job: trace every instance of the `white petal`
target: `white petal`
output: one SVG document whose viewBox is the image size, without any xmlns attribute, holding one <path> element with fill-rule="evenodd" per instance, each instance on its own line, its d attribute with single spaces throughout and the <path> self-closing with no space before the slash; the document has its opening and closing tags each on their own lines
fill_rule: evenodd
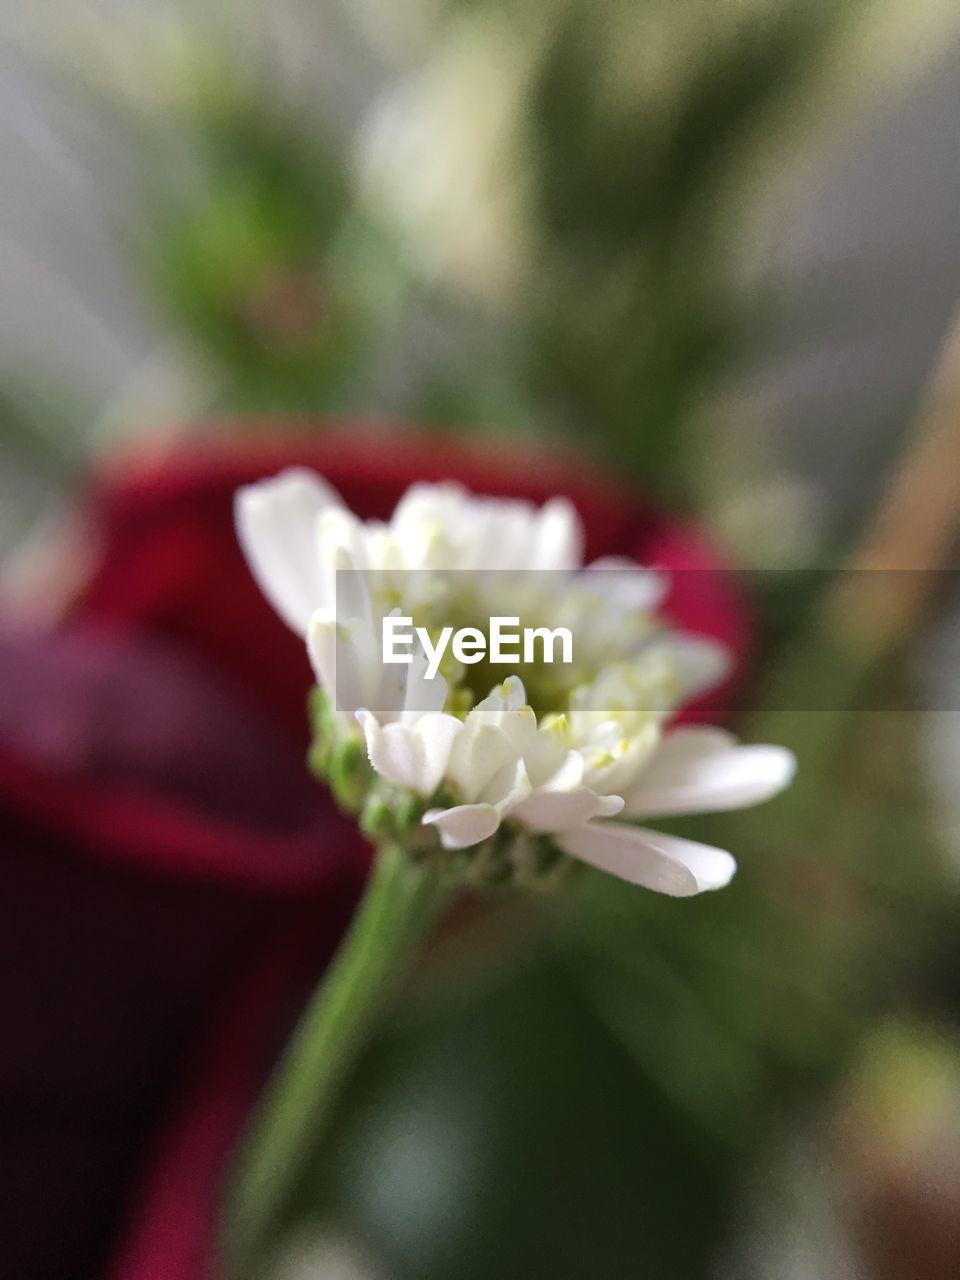
<svg viewBox="0 0 960 1280">
<path fill-rule="evenodd" d="M 579 758 L 579 762 L 570 760 L 569 734 L 565 719 L 559 717 L 543 723 L 532 735 L 518 741 L 519 751 L 523 756 L 534 787 L 538 788 L 548 783 L 564 786 L 563 771 L 566 770 L 567 780 L 566 785 L 570 787 L 579 785 L 583 777 L 583 757 L 579 752 L 575 753 Z"/>
<path fill-rule="evenodd" d="M 428 659 L 421 648 L 412 654 L 411 664 L 400 664 L 400 670 L 406 672 L 406 676 L 403 703 L 403 720 L 409 723 L 425 713 L 442 711 L 449 689 L 445 678 L 438 673 L 431 678 L 427 679 Z"/>
<path fill-rule="evenodd" d="M 530 554 L 529 567 L 536 570 L 573 570 L 582 564 L 583 534 L 580 519 L 574 507 L 567 499 L 559 497 L 549 500 L 534 517 L 534 539 Z"/>
<path fill-rule="evenodd" d="M 355 715 L 365 735 L 368 754 L 372 766 L 382 776 L 396 785 L 407 788 L 424 797 L 430 796 L 437 789 L 446 769 L 452 745 L 463 724 L 454 717 L 438 713 L 425 714 L 415 725 L 394 723 L 383 726 L 369 710 L 360 708 Z"/>
<path fill-rule="evenodd" d="M 605 732 L 602 725 L 593 740 L 582 747 L 586 768 L 583 783 L 599 793 L 624 795 L 635 790 L 636 782 L 656 748 L 660 734 L 660 726 L 655 722 L 651 722 L 626 737 L 622 736 L 622 726 L 614 725 L 618 736 L 604 742 Z"/>
<path fill-rule="evenodd" d="M 713 639 L 688 633 L 668 633 L 661 642 L 668 646 L 676 664 L 682 692 L 680 702 L 686 702 L 714 687 L 730 673 L 733 663 L 732 656 L 726 646 Z"/>
<path fill-rule="evenodd" d="M 475 515 L 474 536 L 462 548 L 465 566 L 479 570 L 521 570 L 529 567 L 528 559 L 535 535 L 535 510 L 530 503 L 490 498 L 472 502 Z"/>
<path fill-rule="evenodd" d="M 336 616 L 342 621 L 358 619 L 369 629 L 373 630 L 373 614 L 370 593 L 369 574 L 358 566 L 350 552 L 344 546 L 339 546 L 334 550 L 330 563 L 334 577 L 334 595 Z"/>
<path fill-rule="evenodd" d="M 546 792 L 562 792 L 569 791 L 579 788 L 582 782 L 584 773 L 584 762 L 583 755 L 578 750 L 569 750 L 564 758 L 563 762 L 554 775 L 545 781 L 541 789 Z"/>
<path fill-rule="evenodd" d="M 464 489 L 453 483 L 432 484 L 418 483 L 410 487 L 400 500 L 389 523 L 390 533 L 402 549 L 404 562 L 408 569 L 462 569 L 475 567 L 465 562 L 460 545 L 470 525 L 471 499 Z"/>
<path fill-rule="evenodd" d="M 422 819 L 425 824 L 437 826 L 441 833 L 441 841 L 445 848 L 464 848 L 477 843 L 494 833 L 507 813 L 521 800 L 530 793 L 530 784 L 522 759 L 505 765 L 488 789 L 491 795 L 484 801 L 454 806 L 446 810 L 429 810 Z"/>
<path fill-rule="evenodd" d="M 571 790 L 550 790 L 540 788 L 514 806 L 510 812 L 510 818 L 520 823 L 529 830 L 542 833 L 557 833 L 581 827 L 592 818 L 613 817 L 623 809 L 623 800 L 616 795 L 600 796 L 586 787 L 578 787 Z"/>
<path fill-rule="evenodd" d="M 424 482 L 414 482 L 398 500 L 390 521 L 390 530 L 400 537 L 418 531 L 423 525 L 442 523 L 448 520 L 455 520 L 469 500 L 468 492 L 456 482 L 446 482 L 435 484 Z"/>
<path fill-rule="evenodd" d="M 378 673 L 374 663 L 371 636 L 356 621 L 346 624 L 338 623 L 329 610 L 316 610 L 311 618 L 307 638 L 308 654 L 316 677 L 338 711 L 352 712 L 369 703 L 376 687 Z"/>
<path fill-rule="evenodd" d="M 307 635 L 307 649 L 313 670 L 318 682 L 332 699 L 336 699 L 336 652 L 337 636 L 335 619 L 329 611 L 317 609 L 311 618 Z"/>
<path fill-rule="evenodd" d="M 792 753 L 778 746 L 758 745 L 740 746 L 731 735 L 714 728 L 691 727 L 678 729 L 666 735 L 626 799 L 625 813 L 630 816 L 649 816 L 722 811 L 746 807 L 762 802 L 784 789 L 793 779 L 796 763 Z"/>
<path fill-rule="evenodd" d="M 373 535 L 368 535 L 367 526 L 345 507 L 328 507 L 315 519 L 313 531 L 315 554 L 318 562 L 321 594 L 318 604 L 335 610 L 341 618 L 347 616 L 363 616 L 356 612 L 359 600 L 364 593 L 369 597 L 372 587 L 371 579 L 361 583 L 356 580 L 370 574 L 369 544 Z"/>
<path fill-rule="evenodd" d="M 293 468 L 274 477 L 240 489 L 236 495 L 234 507 L 237 536 L 252 573 L 261 590 L 286 623 L 299 634 L 306 635 L 312 613 L 322 602 L 321 570 L 314 535 L 316 519 L 323 510 L 341 504 L 337 493 L 319 477 L 306 469 Z"/>
<path fill-rule="evenodd" d="M 463 849 L 478 843 L 494 834 L 501 820 L 497 807 L 491 804 L 469 804 L 452 807 L 445 810 L 433 809 L 426 812 L 422 820 L 424 824 L 436 826 L 439 831 L 442 845 L 448 849 Z"/>
<path fill-rule="evenodd" d="M 478 798 L 491 781 L 511 759 L 515 761 L 516 755 L 510 739 L 500 726 L 488 722 L 471 712 L 464 723 L 464 731 L 458 738 L 451 754 L 449 769 L 449 777 L 465 798 L 472 801 Z"/>
<path fill-rule="evenodd" d="M 670 586 L 669 576 L 664 572 L 642 567 L 629 557 L 607 556 L 593 561 L 587 566 L 582 581 L 589 583 L 589 575 L 595 571 L 602 575 L 599 581 L 609 593 L 619 610 L 644 613 L 654 610 L 663 600 Z"/>
<path fill-rule="evenodd" d="M 557 837 L 557 843 L 564 851 L 586 863 L 632 883 L 675 897 L 691 896 L 703 891 L 721 888 L 728 884 L 736 869 L 735 859 L 724 850 L 682 838 L 615 822 L 593 822 Z"/>
<path fill-rule="evenodd" d="M 511 675 L 495 686 L 487 696 L 473 710 L 495 717 L 501 716 L 508 712 L 521 710 L 527 703 L 523 681 L 517 675 Z M 497 718 L 492 722 L 499 723 Z"/>
</svg>

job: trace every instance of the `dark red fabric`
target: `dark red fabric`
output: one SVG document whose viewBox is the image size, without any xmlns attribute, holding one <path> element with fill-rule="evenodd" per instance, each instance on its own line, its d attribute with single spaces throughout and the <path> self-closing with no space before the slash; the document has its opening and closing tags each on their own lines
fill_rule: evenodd
<svg viewBox="0 0 960 1280">
<path fill-rule="evenodd" d="M 147 1147 L 171 1113 L 219 1009 L 246 988 L 248 975 L 268 967 L 275 981 L 270 1005 L 251 1019 L 245 1070 L 261 1076 L 344 925 L 362 880 L 365 851 L 355 832 L 305 774 L 301 744 L 205 663 L 163 640 L 119 634 L 110 625 L 74 622 L 53 636 L 8 630 L 0 634 L 0 869 L 0 1273 L 42 1280 L 100 1275 L 127 1211 Z"/>
<path fill-rule="evenodd" d="M 367 849 L 305 772 L 307 665 L 301 641 L 276 618 L 249 576 L 234 537 L 232 507 L 236 487 L 294 464 L 313 466 L 362 516 L 385 516 L 414 480 L 459 479 L 475 492 L 545 498 L 569 495 L 585 521 L 588 557 L 618 553 L 677 569 L 668 608 L 680 625 L 724 640 L 742 660 L 750 637 L 747 611 L 708 543 L 693 529 L 652 513 L 611 479 L 560 453 L 343 427 L 322 435 L 269 431 L 257 445 L 223 437 L 160 457 L 128 458 L 92 483 L 83 508 L 97 547 L 96 568 L 58 635 L 0 637 L 0 822 L 5 893 L 0 903 L 0 1018 L 5 1031 L 0 1053 L 0 1211 L 11 1229 L 4 1270 L 38 1279 L 97 1274 L 110 1240 L 117 1241 L 109 1280 L 208 1280 L 222 1164 L 282 1037 L 338 938 L 365 871 Z M 711 718 L 723 709 L 729 687 L 708 708 Z"/>
</svg>

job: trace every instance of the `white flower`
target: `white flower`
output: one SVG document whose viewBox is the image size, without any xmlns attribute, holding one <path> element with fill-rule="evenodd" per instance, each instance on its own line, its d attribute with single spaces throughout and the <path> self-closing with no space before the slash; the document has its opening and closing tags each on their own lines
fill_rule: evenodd
<svg viewBox="0 0 960 1280">
<path fill-rule="evenodd" d="M 718 728 L 669 728 L 675 709 L 723 676 L 729 659 L 712 640 L 666 632 L 653 612 L 664 591 L 664 578 L 625 561 L 600 561 L 583 569 L 580 524 L 569 502 L 558 498 L 538 509 L 528 502 L 474 497 L 455 484 L 412 486 L 387 522 L 361 522 L 327 485 L 307 471 L 293 471 L 240 492 L 237 499 L 238 536 L 259 584 L 288 624 L 305 636 L 314 671 L 346 734 L 362 732 L 371 766 L 385 781 L 432 803 L 421 819 L 449 850 L 472 849 L 504 830 L 553 845 L 574 858 L 660 892 L 680 897 L 727 884 L 736 867 L 732 856 L 723 850 L 619 821 L 733 809 L 762 802 L 788 785 L 795 769 L 792 754 L 776 746 L 742 746 Z M 479 702 L 469 680 L 474 667 L 455 666 L 429 680 L 426 657 L 419 651 L 407 665 L 382 664 L 379 628 L 389 613 L 422 619 L 427 630 L 460 618 L 472 625 L 509 609 L 549 626 L 570 625 L 582 642 L 577 664 L 527 669 L 498 683 Z"/>
</svg>

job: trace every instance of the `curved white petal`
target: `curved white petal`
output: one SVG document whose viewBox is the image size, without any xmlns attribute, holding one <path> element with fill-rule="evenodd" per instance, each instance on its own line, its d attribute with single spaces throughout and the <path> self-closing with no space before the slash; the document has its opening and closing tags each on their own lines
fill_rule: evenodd
<svg viewBox="0 0 960 1280">
<path fill-rule="evenodd" d="M 427 713 L 414 724 L 396 723 L 382 725 L 368 709 L 362 708 L 355 713 L 364 733 L 370 764 L 381 776 L 398 786 L 407 788 L 424 797 L 430 796 L 437 789 L 446 769 L 452 745 L 463 724 L 454 717 L 440 713 Z"/>
<path fill-rule="evenodd" d="M 314 610 L 308 625 L 307 636 L 307 649 L 312 668 L 317 681 L 331 698 L 335 698 L 336 684 L 336 621 L 331 611 L 325 610 Z"/>
<path fill-rule="evenodd" d="M 739 745 L 733 736 L 715 728 L 691 727 L 677 729 L 666 735 L 626 799 L 625 812 L 628 816 L 654 816 L 723 811 L 751 806 L 771 798 L 789 785 L 795 775 L 796 761 L 791 752 L 781 747 L 769 745 Z"/>
<path fill-rule="evenodd" d="M 636 781 L 656 748 L 660 733 L 659 723 L 652 721 L 627 737 L 620 736 L 611 741 L 604 742 L 604 733 L 601 728 L 594 741 L 581 747 L 585 761 L 584 784 L 599 793 L 625 795 L 634 790 Z M 622 733 L 621 726 L 616 726 L 617 731 Z"/>
<path fill-rule="evenodd" d="M 632 883 L 675 897 L 692 896 L 703 891 L 721 888 L 728 884 L 736 869 L 735 859 L 724 850 L 682 838 L 617 822 L 592 822 L 574 831 L 567 832 L 557 837 L 557 844 L 567 853 L 594 867 Z"/>
<path fill-rule="evenodd" d="M 726 646 L 714 639 L 689 633 L 671 632 L 660 642 L 667 645 L 676 665 L 681 689 L 680 703 L 689 701 L 717 685 L 729 675 L 733 665 L 732 655 Z"/>
<path fill-rule="evenodd" d="M 302 468 L 291 468 L 274 477 L 240 489 L 235 496 L 234 511 L 238 539 L 251 571 L 261 590 L 289 627 L 302 635 L 306 635 L 312 613 L 322 602 L 322 571 L 315 538 L 315 522 L 324 510 L 340 505 L 340 498 L 333 489 L 314 473 Z"/>
<path fill-rule="evenodd" d="M 542 787 L 520 801 L 510 810 L 510 817 L 531 831 L 542 833 L 558 833 L 580 827 L 591 819 L 613 817 L 623 809 L 623 799 L 615 795 L 600 796 L 586 787 L 580 786 L 570 790 L 551 790 Z"/>
<path fill-rule="evenodd" d="M 527 702 L 524 686 L 519 676 L 511 675 L 491 689 L 490 693 L 474 707 L 473 711 L 490 716 L 493 723 L 502 723 L 499 718 L 509 712 L 522 710 Z"/>
<path fill-rule="evenodd" d="M 457 739 L 451 754 L 448 777 L 468 801 L 478 799 L 486 788 L 497 775 L 516 755 L 509 737 L 500 726 L 475 717 L 471 712 L 464 723 L 464 731 Z"/>
<path fill-rule="evenodd" d="M 570 732 L 566 716 L 551 716 L 544 719 L 534 733 L 517 738 L 518 750 L 522 753 L 533 785 L 537 788 L 546 784 L 571 787 L 578 785 L 583 781 L 584 761 L 582 753 L 570 750 Z"/>
<path fill-rule="evenodd" d="M 479 504 L 475 499 L 471 502 L 475 535 L 463 548 L 469 568 L 480 570 L 511 570 L 531 567 L 528 557 L 533 543 L 535 514 L 532 505 L 524 502 L 493 498 Z"/>
<path fill-rule="evenodd" d="M 562 762 L 550 778 L 545 779 L 539 789 L 546 793 L 560 793 L 569 792 L 579 788 L 582 784 L 585 768 L 583 755 L 578 750 L 568 750 Z"/>
<path fill-rule="evenodd" d="M 507 763 L 489 783 L 486 800 L 452 807 L 446 810 L 430 810 L 423 818 L 424 823 L 439 826 L 443 845 L 449 848 L 463 848 L 476 843 L 494 833 L 502 820 L 531 790 L 529 778 L 522 759 Z"/>
<path fill-rule="evenodd" d="M 417 532 L 425 525 L 434 525 L 455 521 L 470 501 L 470 496 L 462 486 L 452 481 L 433 483 L 418 481 L 409 486 L 397 503 L 389 523 L 390 530 L 401 538 Z"/>
<path fill-rule="evenodd" d="M 336 709 L 350 713 L 371 702 L 377 687 L 377 671 L 370 633 L 355 621 L 339 624 L 330 610 L 322 609 L 314 612 L 311 618 L 307 635 L 307 649 L 314 673 Z"/>
<path fill-rule="evenodd" d="M 336 615 L 343 621 L 358 619 L 369 629 L 373 630 L 374 618 L 370 592 L 369 575 L 357 563 L 347 548 L 338 545 L 328 561 L 334 578 L 333 601 Z M 325 600 L 324 604 L 329 608 L 330 600 Z"/>
<path fill-rule="evenodd" d="M 492 804 L 475 803 L 452 807 L 445 810 L 433 809 L 427 811 L 422 820 L 424 824 L 435 826 L 439 833 L 443 847 L 449 849 L 463 849 L 483 841 L 495 833 L 500 824 L 501 818 L 497 807 Z"/>
<path fill-rule="evenodd" d="M 405 684 L 402 703 L 402 718 L 405 723 L 410 723 L 426 713 L 440 712 L 445 704 L 448 688 L 445 678 L 438 673 L 433 678 L 427 679 L 428 660 L 420 648 L 414 652 L 410 664 L 399 664 L 399 670 L 405 673 Z M 380 664 L 385 667 L 390 664 Z"/>
<path fill-rule="evenodd" d="M 318 604 L 335 609 L 339 616 L 363 616 L 362 595 L 369 597 L 371 592 L 369 548 L 373 536 L 363 521 L 343 506 L 332 506 L 324 509 L 314 522 L 313 532 L 315 552 L 320 568 L 319 575 L 321 594 Z"/>
<path fill-rule="evenodd" d="M 644 567 L 628 557 L 610 555 L 596 559 L 587 566 L 582 580 L 589 582 L 589 575 L 595 572 L 602 575 L 599 579 L 621 610 L 645 613 L 652 611 L 663 601 L 669 589 L 670 583 L 669 575 L 665 572 Z"/>
<path fill-rule="evenodd" d="M 548 501 L 535 515 L 533 544 L 530 550 L 529 568 L 536 570 L 573 570 L 581 566 L 583 549 L 583 532 L 579 516 L 569 499 L 558 497 Z"/>
</svg>

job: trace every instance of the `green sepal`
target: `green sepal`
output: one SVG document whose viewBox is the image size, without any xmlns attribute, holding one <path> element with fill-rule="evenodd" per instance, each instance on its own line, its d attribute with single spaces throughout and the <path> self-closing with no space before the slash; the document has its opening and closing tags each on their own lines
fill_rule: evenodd
<svg viewBox="0 0 960 1280">
<path fill-rule="evenodd" d="M 379 843 L 386 841 L 398 842 L 408 846 L 419 842 L 409 839 L 412 831 L 419 827 L 426 806 L 422 799 L 409 790 L 398 788 L 379 780 L 370 787 L 363 802 L 360 818 L 361 830 L 372 840 Z"/>
<path fill-rule="evenodd" d="M 368 790 L 373 772 L 367 758 L 365 747 L 361 737 L 345 737 L 329 754 L 327 780 L 338 805 L 347 812 L 355 814 L 359 812 Z"/>
<path fill-rule="evenodd" d="M 374 775 L 368 761 L 362 737 L 334 709 L 327 695 L 318 685 L 309 694 L 308 709 L 313 740 L 308 753 L 308 764 L 311 772 L 319 780 L 328 784 L 338 805 L 347 812 L 354 814 L 360 810 Z"/>
</svg>

